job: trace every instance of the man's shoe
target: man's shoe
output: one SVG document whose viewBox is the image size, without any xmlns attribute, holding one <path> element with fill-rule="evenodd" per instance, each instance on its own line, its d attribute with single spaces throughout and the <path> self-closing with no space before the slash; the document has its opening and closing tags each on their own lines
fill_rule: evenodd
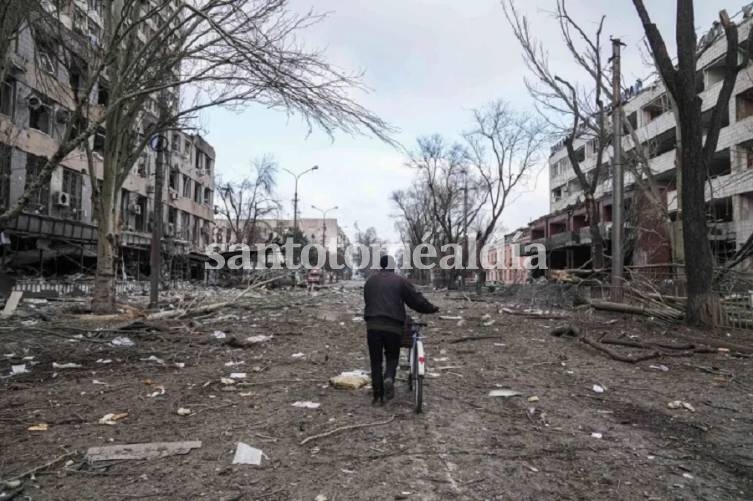
<svg viewBox="0 0 753 501">
<path fill-rule="evenodd" d="M 384 380 L 384 388 L 385 398 L 386 400 L 390 400 L 394 398 L 395 391 L 394 388 L 394 381 L 392 378 L 388 378 Z"/>
<path fill-rule="evenodd" d="M 384 403 L 384 397 L 382 396 L 376 396 L 376 394 L 373 398 L 372 403 L 372 405 L 383 405 Z"/>
</svg>

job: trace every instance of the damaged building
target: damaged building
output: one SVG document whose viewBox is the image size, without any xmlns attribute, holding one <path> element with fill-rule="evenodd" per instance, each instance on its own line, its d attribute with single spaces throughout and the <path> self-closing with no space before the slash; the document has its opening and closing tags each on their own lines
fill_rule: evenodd
<svg viewBox="0 0 753 501">
<path fill-rule="evenodd" d="M 204 250 L 212 237 L 215 158 L 214 148 L 199 135 L 176 130 L 168 133 L 164 190 L 155 194 L 156 153 L 147 147 L 129 173 L 120 193 L 121 228 L 120 269 L 117 275 L 138 279 L 149 272 L 149 256 L 155 199 L 163 201 L 164 227 L 163 251 L 167 268 L 174 278 L 200 278 L 203 273 Z M 65 96 L 57 94 L 41 83 L 40 76 L 57 79 L 58 83 L 74 86 L 77 75 L 58 61 L 57 52 L 63 50 L 40 37 L 36 31 L 27 27 L 19 31 L 11 49 L 9 71 L 0 88 L 0 212 L 12 207 L 39 174 L 44 164 L 56 152 L 71 115 Z M 34 192 L 21 214 L 1 228 L 2 268 L 33 276 L 50 276 L 93 271 L 96 261 L 96 218 L 92 206 L 92 185 L 85 148 L 79 148 L 70 153 L 53 171 L 50 181 Z M 97 2 L 63 2 L 60 6 L 60 20 L 65 27 L 95 43 L 100 34 L 103 21 Z M 102 153 L 107 130 L 101 129 L 89 140 L 96 178 L 102 179 Z M 101 82 L 92 92 L 90 103 L 104 105 L 108 99 L 107 82 Z M 147 113 L 156 113 L 157 103 L 152 99 L 147 105 Z"/>
<path fill-rule="evenodd" d="M 660 81 L 648 86 L 638 81 L 624 93 L 624 112 L 632 127 L 626 128 L 622 140 L 626 160 L 625 177 L 626 241 L 626 265 L 647 269 L 667 267 L 669 263 L 682 259 L 682 246 L 673 246 L 678 232 L 676 159 L 677 155 L 677 125 L 666 90 Z M 722 265 L 746 242 L 753 232 L 753 65 L 749 64 L 738 76 L 729 106 L 728 115 L 724 117 L 716 154 L 709 168 L 706 190 L 709 237 L 717 264 Z M 591 259 L 590 223 L 585 206 L 585 193 L 570 163 L 564 140 L 552 147 L 549 162 L 550 184 L 550 213 L 532 222 L 529 227 L 531 242 L 546 245 L 550 269 L 572 269 L 587 265 Z M 723 82 L 723 59 L 727 46 L 721 26 L 717 23 L 700 39 L 697 77 L 704 124 L 709 122 Z M 595 192 L 601 234 L 605 241 L 605 251 L 609 253 L 612 222 L 612 169 L 608 159 L 599 169 L 600 182 Z M 586 176 L 592 175 L 597 166 L 597 142 L 584 133 L 573 143 L 580 165 Z M 630 133 L 633 128 L 648 157 L 653 181 L 636 177 L 637 169 L 630 169 L 629 161 L 638 157 Z M 753 21 L 749 7 L 740 24 L 740 40 L 746 40 Z M 654 183 L 649 190 L 658 196 L 648 197 L 646 184 L 650 182 Z M 605 160 L 612 157 L 610 146 L 605 153 Z"/>
</svg>

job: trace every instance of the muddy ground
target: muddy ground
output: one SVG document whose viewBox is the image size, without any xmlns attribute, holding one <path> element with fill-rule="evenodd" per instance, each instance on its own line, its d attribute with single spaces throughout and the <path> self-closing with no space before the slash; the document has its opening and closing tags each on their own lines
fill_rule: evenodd
<svg viewBox="0 0 753 501">
<path fill-rule="evenodd" d="M 106 332 L 95 328 L 121 328 L 128 323 L 115 319 L 93 323 L 56 314 L 45 321 L 34 316 L 0 322 L 0 374 L 5 377 L 25 357 L 30 372 L 0 380 L 0 475 L 5 481 L 51 462 L 4 493 L 23 499 L 221 499 L 225 500 L 488 499 L 753 499 L 753 360 L 733 350 L 654 359 L 635 364 L 619 362 L 573 338 L 548 335 L 554 326 L 575 325 L 588 337 L 684 344 L 705 335 L 720 341 L 753 347 L 750 332 L 707 334 L 655 323 L 645 318 L 593 313 L 589 310 L 558 310 L 548 318 L 530 318 L 500 311 L 504 304 L 515 306 L 515 297 L 491 297 L 481 302 L 434 292 L 428 295 L 442 308 L 442 315 L 464 317 L 462 322 L 429 317 L 427 348 L 430 375 L 425 385 L 425 414 L 415 415 L 405 382 L 400 383 L 396 399 L 383 407 L 371 407 L 369 389 L 345 390 L 332 388 L 327 380 L 343 371 L 368 368 L 364 326 L 358 319 L 362 305 L 358 283 L 308 296 L 304 293 L 260 292 L 234 306 L 203 317 L 130 325 L 127 332 Z M 201 440 L 202 447 L 182 456 L 90 464 L 83 457 L 89 446 L 183 440 Z M 261 466 L 230 464 L 238 441 L 263 450 Z M 271 341 L 236 349 L 227 339 L 272 334 Z M 345 426 L 390 421 L 349 430 L 300 444 L 305 438 Z M 508 398 L 487 396 L 494 389 L 513 389 L 522 395 Z M 97 423 L 107 413 L 128 413 L 111 426 Z M 230 386 L 220 382 L 234 372 L 246 372 L 248 377 Z M 108 342 L 124 334 L 136 345 L 116 348 Z M 637 348 L 610 346 L 622 355 L 647 353 Z M 319 409 L 293 408 L 296 401 L 317 401 Z M 53 369 L 52 362 L 81 364 L 81 368 Z M 47 423 L 47 431 L 27 431 L 30 426 Z M 674 409 L 667 406 L 675 400 L 691 405 Z M 88 340 L 66 340 L 74 331 Z M 191 410 L 188 416 L 177 415 L 179 408 Z M 226 333 L 225 339 L 215 339 L 214 331 Z"/>
</svg>

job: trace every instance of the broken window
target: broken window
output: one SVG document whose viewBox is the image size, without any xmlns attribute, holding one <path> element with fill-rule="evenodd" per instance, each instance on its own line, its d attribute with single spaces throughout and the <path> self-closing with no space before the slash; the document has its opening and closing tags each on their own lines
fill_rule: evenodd
<svg viewBox="0 0 753 501">
<path fill-rule="evenodd" d="M 211 206 L 211 203 L 212 193 L 209 187 L 205 188 L 204 189 L 203 201 L 204 205 Z"/>
<path fill-rule="evenodd" d="M 40 69 L 52 75 L 56 75 L 57 65 L 57 61 L 55 45 L 53 41 L 41 36 L 37 36 L 35 40 L 36 50 L 39 66 Z"/>
<path fill-rule="evenodd" d="M 0 211 L 5 210 L 10 206 L 10 187 L 12 155 L 13 149 L 12 147 L 6 144 L 0 144 Z"/>
<path fill-rule="evenodd" d="M 149 171 L 148 160 L 149 162 L 148 154 L 145 152 L 140 155 L 137 170 L 137 172 L 140 177 L 145 178 L 149 176 Z"/>
<path fill-rule="evenodd" d="M 79 172 L 67 168 L 63 168 L 63 175 L 62 192 L 68 194 L 68 199 L 69 207 L 63 209 L 62 213 L 68 218 L 76 220 L 81 220 L 82 216 L 82 199 L 83 175 Z"/>
<path fill-rule="evenodd" d="M 47 214 L 49 210 L 50 188 L 49 180 L 37 189 L 32 191 L 29 200 L 28 208 L 32 211 L 38 214 Z M 29 189 L 36 180 L 42 176 L 42 170 L 47 162 L 47 158 L 27 153 L 25 180 L 25 191 Z"/>
<path fill-rule="evenodd" d="M 100 81 L 98 85 L 97 92 L 97 105 L 107 106 L 109 102 L 109 89 L 106 84 Z"/>
<path fill-rule="evenodd" d="M 105 128 L 101 128 L 97 130 L 94 136 L 93 145 L 92 150 L 100 155 L 104 155 L 105 143 Z"/>
<path fill-rule="evenodd" d="M 13 118 L 15 98 L 15 80 L 11 79 L 6 79 L 0 86 L 0 113 Z"/>
<path fill-rule="evenodd" d="M 172 151 L 179 152 L 180 150 L 180 135 L 176 133 L 175 132 L 172 136 L 172 140 L 171 144 L 172 148 Z"/>
<path fill-rule="evenodd" d="M 29 111 L 29 127 L 38 130 L 47 134 L 50 134 L 52 126 L 52 102 L 44 97 L 32 95 L 27 98 L 27 100 Z"/>
<path fill-rule="evenodd" d="M 736 97 L 736 118 L 738 122 L 753 115 L 753 89 L 749 89 L 745 91 L 740 93 Z"/>
<path fill-rule="evenodd" d="M 664 94 L 645 105 L 642 110 L 644 115 L 644 124 L 647 124 L 653 121 L 671 109 L 668 95 Z"/>
</svg>

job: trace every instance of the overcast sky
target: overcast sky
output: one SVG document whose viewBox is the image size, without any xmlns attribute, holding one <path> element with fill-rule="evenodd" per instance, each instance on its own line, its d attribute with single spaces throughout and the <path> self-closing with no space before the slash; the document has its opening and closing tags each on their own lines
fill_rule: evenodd
<svg viewBox="0 0 753 501">
<path fill-rule="evenodd" d="M 291 8 L 297 11 L 329 12 L 327 19 L 300 35 L 308 47 L 324 50 L 329 61 L 347 71 L 362 71 L 370 92 L 359 94 L 359 101 L 399 129 L 396 139 L 411 148 L 419 136 L 437 133 L 454 140 L 469 124 L 469 111 L 494 99 L 504 99 L 523 112 L 534 110 L 522 82 L 526 73 L 517 44 L 510 33 L 499 0 L 291 0 Z M 375 139 L 338 134 L 333 140 L 319 131 L 309 134 L 299 118 L 256 106 L 239 113 L 218 109 L 207 112 L 201 122 L 217 152 L 217 170 L 226 177 L 241 177 L 248 172 L 251 158 L 271 153 L 281 166 L 297 172 L 318 164 L 320 169 L 301 178 L 300 191 L 302 217 L 316 217 L 311 205 L 327 208 L 337 205 L 340 209 L 332 213 L 352 237 L 355 221 L 363 229 L 373 225 L 381 237 L 397 241 L 392 217 L 396 211 L 389 201 L 390 192 L 408 186 L 415 173 L 407 167 L 402 153 Z M 642 30 L 630 0 L 569 0 L 568 7 L 575 18 L 593 30 L 601 15 L 606 13 L 605 35 L 619 37 L 628 45 L 624 50 L 625 79 L 645 78 L 652 71 L 641 63 Z M 575 71 L 562 48 L 551 13 L 555 0 L 518 0 L 519 9 L 526 13 L 561 73 Z M 535 185 L 504 212 L 502 224 L 511 230 L 548 212 L 548 179 L 542 162 L 542 174 Z M 734 16 L 743 4 L 726 0 L 696 0 L 696 23 L 700 32 L 708 29 L 722 7 Z M 651 0 L 646 3 L 669 44 L 674 39 L 674 0 Z M 293 178 L 282 171 L 278 177 L 278 193 L 284 204 L 283 216 L 292 216 Z"/>
</svg>

